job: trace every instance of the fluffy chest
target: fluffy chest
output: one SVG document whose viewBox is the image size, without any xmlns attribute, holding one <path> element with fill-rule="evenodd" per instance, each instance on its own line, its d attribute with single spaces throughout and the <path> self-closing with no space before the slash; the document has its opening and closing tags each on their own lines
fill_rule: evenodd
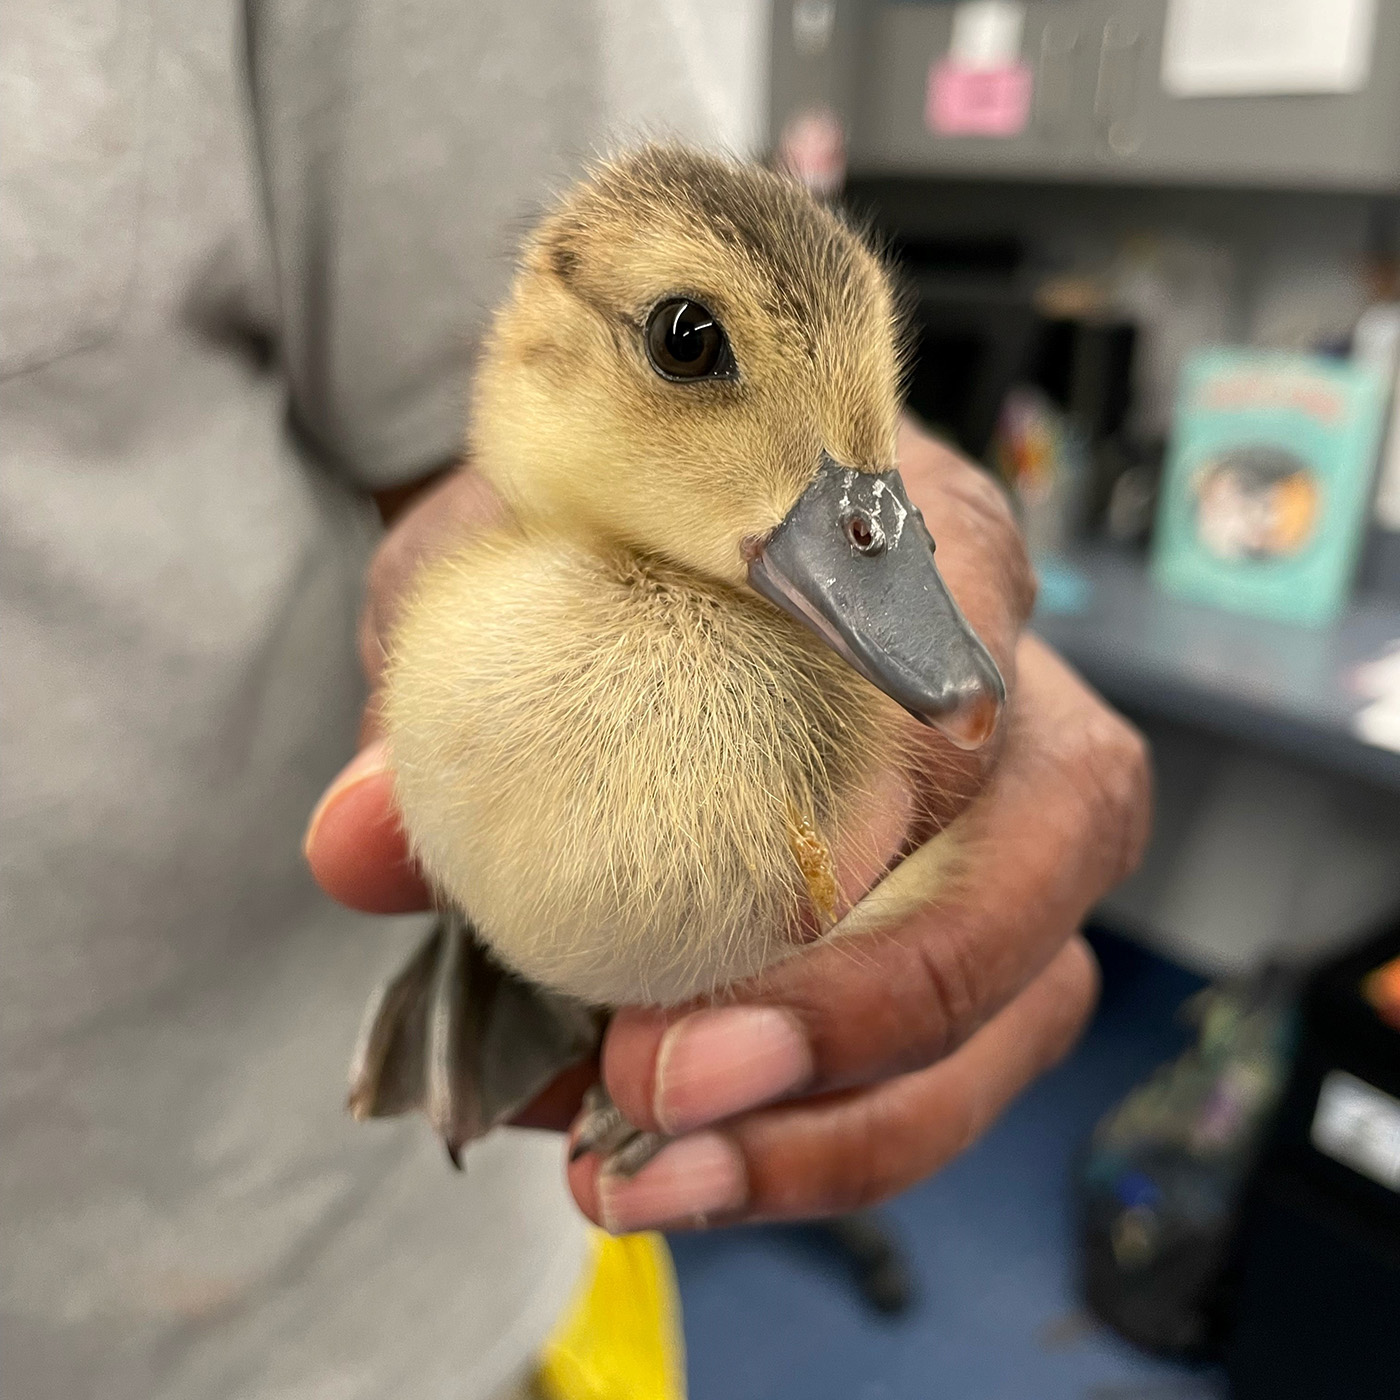
<svg viewBox="0 0 1400 1400">
<path fill-rule="evenodd" d="M 407 609 L 392 650 L 384 712 L 406 825 L 426 870 L 509 964 L 541 983 L 599 1002 L 678 999 L 756 972 L 799 946 L 833 851 L 849 849 L 871 803 L 900 766 L 895 741 L 903 713 L 763 600 L 625 556 L 603 558 L 544 540 L 501 535 L 433 569 Z"/>
</svg>

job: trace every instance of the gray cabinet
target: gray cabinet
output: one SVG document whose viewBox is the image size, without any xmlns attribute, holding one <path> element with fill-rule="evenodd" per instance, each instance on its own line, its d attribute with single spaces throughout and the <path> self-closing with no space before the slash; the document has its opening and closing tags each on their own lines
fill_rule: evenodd
<svg viewBox="0 0 1400 1400">
<path fill-rule="evenodd" d="M 846 126 L 850 168 L 858 174 L 1179 183 L 1364 191 L 1400 191 L 1400 0 L 1378 0 L 1369 79 L 1357 93 L 1276 96 L 1176 97 L 1163 91 L 1160 74 L 1167 0 L 1034 0 L 1027 5 L 1021 51 L 1035 82 L 1029 120 L 1018 134 L 1007 137 L 939 135 L 924 119 L 931 67 L 948 52 L 954 8 L 950 3 L 880 3 L 876 0 L 774 0 L 771 111 L 775 141 L 791 117 L 813 107 L 831 107 Z"/>
</svg>

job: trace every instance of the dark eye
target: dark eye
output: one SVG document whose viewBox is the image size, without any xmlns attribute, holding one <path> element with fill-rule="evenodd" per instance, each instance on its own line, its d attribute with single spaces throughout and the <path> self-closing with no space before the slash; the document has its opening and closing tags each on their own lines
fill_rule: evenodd
<svg viewBox="0 0 1400 1400">
<path fill-rule="evenodd" d="M 645 330 L 646 347 L 653 367 L 664 377 L 674 380 L 693 380 L 726 375 L 732 371 L 732 357 L 724 330 L 708 309 L 699 302 L 686 299 L 673 299 L 660 304 L 650 315 Z"/>
</svg>

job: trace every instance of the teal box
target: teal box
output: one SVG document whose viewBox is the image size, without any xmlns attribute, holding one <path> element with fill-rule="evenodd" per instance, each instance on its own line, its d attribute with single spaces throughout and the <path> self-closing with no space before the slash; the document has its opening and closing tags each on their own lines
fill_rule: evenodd
<svg viewBox="0 0 1400 1400">
<path fill-rule="evenodd" d="M 1157 512 L 1153 572 L 1161 588 L 1186 599 L 1276 619 L 1320 625 L 1335 619 L 1345 607 L 1365 528 L 1385 404 L 1381 377 L 1369 367 L 1307 354 L 1216 349 L 1195 353 L 1183 367 L 1172 438 Z"/>
</svg>

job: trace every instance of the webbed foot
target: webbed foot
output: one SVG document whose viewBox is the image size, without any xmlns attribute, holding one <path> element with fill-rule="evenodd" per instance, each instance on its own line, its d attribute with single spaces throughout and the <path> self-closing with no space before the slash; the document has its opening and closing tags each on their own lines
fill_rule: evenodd
<svg viewBox="0 0 1400 1400">
<path fill-rule="evenodd" d="M 595 1051 L 601 1025 L 597 1013 L 583 1004 L 539 988 L 499 964 L 458 911 L 446 911 L 403 969 L 374 993 L 367 1008 L 350 1073 L 349 1109 L 359 1120 L 422 1110 L 458 1167 L 463 1146 L 519 1112 L 562 1071 Z"/>
</svg>

